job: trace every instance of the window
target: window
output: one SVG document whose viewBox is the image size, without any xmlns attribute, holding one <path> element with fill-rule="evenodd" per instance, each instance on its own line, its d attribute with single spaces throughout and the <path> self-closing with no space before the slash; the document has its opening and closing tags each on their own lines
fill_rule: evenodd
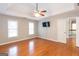
<svg viewBox="0 0 79 59">
<path fill-rule="evenodd" d="M 30 36 L 32 34 L 34 34 L 34 23 L 33 22 L 29 22 L 29 32 Z"/>
<path fill-rule="evenodd" d="M 76 30 L 76 23 L 72 23 L 72 30 Z"/>
<path fill-rule="evenodd" d="M 71 35 L 76 35 L 76 22 L 74 20 L 71 24 Z"/>
<path fill-rule="evenodd" d="M 8 21 L 8 37 L 16 37 L 18 34 L 18 29 L 17 31 L 18 28 L 17 21 Z"/>
</svg>

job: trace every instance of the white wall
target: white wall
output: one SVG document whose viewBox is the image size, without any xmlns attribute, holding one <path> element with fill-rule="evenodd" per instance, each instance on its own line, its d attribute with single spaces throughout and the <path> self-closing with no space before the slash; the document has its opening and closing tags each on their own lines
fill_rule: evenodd
<svg viewBox="0 0 79 59">
<path fill-rule="evenodd" d="M 66 19 L 58 19 L 49 18 L 41 20 L 40 19 L 38 26 L 39 31 L 38 29 L 39 33 L 39 36 L 42 38 L 48 39 L 54 41 L 64 43 L 66 43 L 66 33 L 64 35 L 65 30 L 66 32 L 65 28 L 67 26 L 63 26 L 66 25 Z M 43 27 L 42 26 L 42 22 L 46 22 L 44 21 L 50 21 L 50 27 L 45 27 L 47 28 Z M 60 26 L 60 27 L 59 28 L 59 26 Z"/>
<path fill-rule="evenodd" d="M 57 22 L 57 38 L 58 42 L 66 43 L 67 33 L 67 19 L 63 18 L 62 19 L 58 19 Z"/>
<path fill-rule="evenodd" d="M 39 36 L 42 38 L 51 40 L 55 40 L 56 42 L 57 36 L 56 38 L 57 34 L 56 32 L 57 30 L 56 26 L 57 28 L 56 24 L 56 20 L 50 19 L 52 18 L 46 18 L 48 19 L 43 19 L 39 21 L 38 28 Z M 42 26 L 42 22 L 46 22 L 44 21 L 49 21 L 50 23 L 50 27 L 44 27 Z"/>
<path fill-rule="evenodd" d="M 79 48 L 79 17 L 76 17 L 76 22 L 77 26 L 76 37 L 76 46 L 78 46 Z"/>
<path fill-rule="evenodd" d="M 42 39 L 43 38 L 51 40 L 55 40 L 56 42 L 57 36 L 56 38 L 57 35 L 56 30 L 57 32 L 57 28 L 55 27 L 57 27 L 56 20 L 50 19 L 52 18 L 46 18 L 48 19 L 44 19 L 40 21 L 39 22 L 38 27 L 39 31 L 38 29 L 39 33 L 39 35 Z M 49 21 L 50 23 L 50 27 L 42 27 L 42 22 L 46 22 L 44 21 Z"/>
<path fill-rule="evenodd" d="M 9 42 L 12 41 L 26 39 L 31 38 L 38 35 L 38 30 L 37 25 L 38 27 L 37 23 L 39 22 L 32 20 L 23 18 L 15 17 L 8 16 L 0 15 L 0 44 L 3 43 Z M 14 38 L 8 38 L 8 20 L 16 20 L 18 23 L 18 36 Z M 29 31 L 28 26 L 28 22 L 30 22 L 30 21 L 34 22 L 35 26 L 35 34 L 33 35 L 29 35 L 28 32 L 29 32 L 28 29 Z"/>
</svg>

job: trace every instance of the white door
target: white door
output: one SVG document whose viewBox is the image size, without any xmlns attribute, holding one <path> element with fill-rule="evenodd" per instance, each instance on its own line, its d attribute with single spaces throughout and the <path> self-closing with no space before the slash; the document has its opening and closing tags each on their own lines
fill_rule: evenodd
<svg viewBox="0 0 79 59">
<path fill-rule="evenodd" d="M 58 42 L 65 43 L 66 43 L 66 33 L 67 35 L 66 30 L 66 26 L 67 28 L 66 23 L 66 19 L 59 19 L 57 22 L 57 38 Z"/>
</svg>

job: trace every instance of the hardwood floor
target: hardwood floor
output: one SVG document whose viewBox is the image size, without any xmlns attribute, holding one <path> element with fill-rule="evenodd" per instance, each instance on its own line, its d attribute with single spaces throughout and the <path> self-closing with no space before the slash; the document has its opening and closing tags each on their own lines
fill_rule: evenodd
<svg viewBox="0 0 79 59">
<path fill-rule="evenodd" d="M 32 39 L 22 41 L 9 44 L 0 46 L 0 53 L 8 53 L 9 56 L 15 55 L 22 56 L 79 56 L 79 48 L 75 47 L 76 48 L 70 47 L 66 44 L 55 42 L 47 40 L 46 40 L 39 38 L 34 38 Z"/>
</svg>

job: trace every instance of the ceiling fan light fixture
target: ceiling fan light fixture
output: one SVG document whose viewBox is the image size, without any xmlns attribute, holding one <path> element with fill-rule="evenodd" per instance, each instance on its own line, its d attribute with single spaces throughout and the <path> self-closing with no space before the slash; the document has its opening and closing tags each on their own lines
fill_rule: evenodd
<svg viewBox="0 0 79 59">
<path fill-rule="evenodd" d="M 36 17 L 40 17 L 41 16 L 40 13 L 36 12 L 37 13 L 34 13 L 35 18 Z"/>
<path fill-rule="evenodd" d="M 43 9 L 41 9 L 41 12 L 38 7 L 38 3 L 36 3 L 36 10 L 34 12 L 34 16 L 36 17 L 45 16 L 45 14 L 47 11 Z"/>
</svg>

